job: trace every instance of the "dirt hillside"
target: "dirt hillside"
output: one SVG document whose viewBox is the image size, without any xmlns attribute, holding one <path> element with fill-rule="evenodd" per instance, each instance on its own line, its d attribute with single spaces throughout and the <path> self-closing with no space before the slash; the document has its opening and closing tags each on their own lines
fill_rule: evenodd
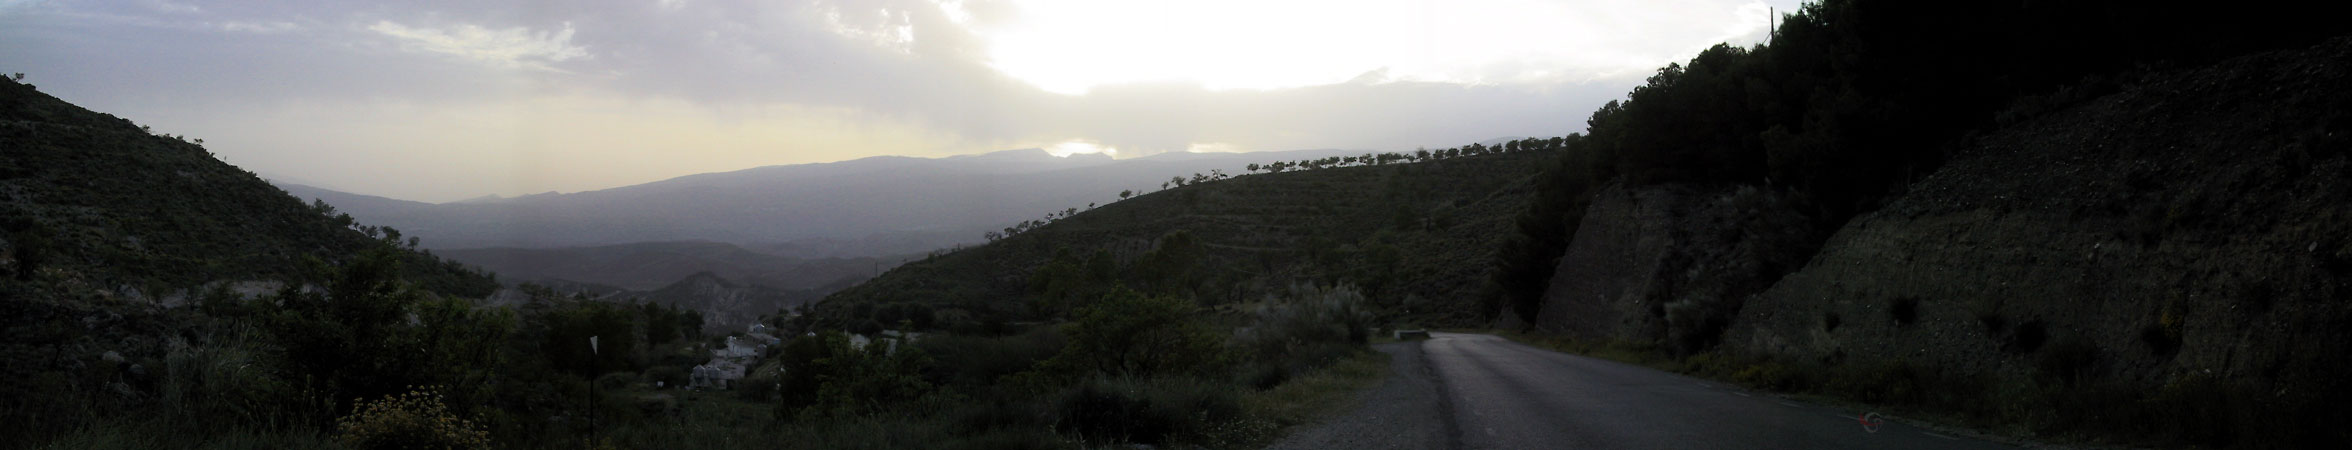
<svg viewBox="0 0 2352 450">
<path fill-rule="evenodd" d="M 2352 351 L 2352 201 L 2347 149 L 2352 143 L 2352 40 L 2339 39 L 2313 48 L 2255 55 L 2204 68 L 2149 72 L 2050 96 L 2020 108 L 2012 124 L 1970 140 L 1962 153 L 1889 206 L 1853 220 L 1829 239 L 1808 265 L 1744 304 L 1721 344 L 1727 352 L 1830 365 L 1897 364 L 1927 372 L 1996 381 L 1992 385 L 2031 384 L 2167 396 L 2201 385 L 2221 394 L 2198 407 L 2222 411 L 2211 420 L 2261 421 L 2262 415 L 2343 415 L 2341 406 L 2324 407 L 2347 393 L 2344 356 Z M 2204 440 L 2226 443 L 2269 424 L 2244 423 Z M 2228 415 L 2232 409 L 2252 412 L 2253 418 Z"/>
</svg>

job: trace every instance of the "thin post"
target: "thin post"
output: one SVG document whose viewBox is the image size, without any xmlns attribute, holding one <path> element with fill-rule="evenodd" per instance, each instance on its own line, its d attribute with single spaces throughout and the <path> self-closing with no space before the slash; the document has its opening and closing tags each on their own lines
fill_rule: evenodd
<svg viewBox="0 0 2352 450">
<path fill-rule="evenodd" d="M 590 382 L 591 392 L 590 392 L 588 417 L 590 425 L 590 433 L 586 448 L 592 449 L 596 446 L 597 428 L 596 414 L 597 382 L 596 377 L 592 375 Z M 600 352 L 598 348 L 598 336 L 590 336 L 589 341 L 592 350 L 591 367 L 591 373 L 595 373 L 596 360 Z"/>
</svg>

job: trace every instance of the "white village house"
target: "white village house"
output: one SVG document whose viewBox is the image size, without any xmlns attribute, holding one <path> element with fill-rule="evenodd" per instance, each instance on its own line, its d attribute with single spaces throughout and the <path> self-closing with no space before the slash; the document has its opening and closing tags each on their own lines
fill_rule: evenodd
<svg viewBox="0 0 2352 450">
<path fill-rule="evenodd" d="M 781 341 L 768 333 L 773 329 L 756 323 L 750 326 L 746 336 L 728 336 L 723 347 L 710 350 L 712 359 L 706 363 L 695 367 L 691 370 L 689 387 L 696 389 L 731 389 L 735 383 L 745 377 L 750 366 L 755 365 L 758 357 L 765 348 Z"/>
</svg>

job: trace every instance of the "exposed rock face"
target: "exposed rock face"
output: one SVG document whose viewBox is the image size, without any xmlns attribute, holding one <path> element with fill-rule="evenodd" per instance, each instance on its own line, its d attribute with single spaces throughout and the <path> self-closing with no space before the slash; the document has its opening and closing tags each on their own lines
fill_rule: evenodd
<svg viewBox="0 0 2352 450">
<path fill-rule="evenodd" d="M 1628 188 L 1617 184 L 1596 194 L 1554 276 L 1535 324 L 1541 328 L 1578 337 L 1676 345 L 1687 349 L 1712 340 L 1739 307 L 1738 300 L 1763 290 L 1789 269 L 1801 264 L 1815 244 L 1809 221 L 1783 196 L 1753 188 L 1707 188 L 1678 185 Z"/>
<path fill-rule="evenodd" d="M 1809 265 L 1748 303 L 1721 344 L 1725 350 L 1805 362 L 1904 362 L 1925 370 L 2016 379 L 2036 376 L 2110 381 L 2125 389 L 2152 389 L 2191 378 L 2223 380 L 2239 389 L 2286 397 L 2345 393 L 2341 358 L 2352 348 L 2352 231 L 2352 166 L 2346 163 L 2352 140 L 2352 40 L 2339 40 L 2313 49 L 2252 56 L 2209 68 L 2156 75 L 2125 83 L 2119 91 L 1989 133 L 1887 208 L 1855 219 L 1828 241 Z"/>
</svg>

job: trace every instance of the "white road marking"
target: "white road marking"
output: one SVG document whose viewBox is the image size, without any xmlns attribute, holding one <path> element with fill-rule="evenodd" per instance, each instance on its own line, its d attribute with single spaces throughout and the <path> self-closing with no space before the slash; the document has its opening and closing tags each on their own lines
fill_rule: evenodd
<svg viewBox="0 0 2352 450">
<path fill-rule="evenodd" d="M 1939 434 L 1938 433 L 1922 431 L 1921 433 L 1925 435 L 1949 440 L 1956 440 L 1954 441 L 1961 440 L 1956 437 Z"/>
</svg>

